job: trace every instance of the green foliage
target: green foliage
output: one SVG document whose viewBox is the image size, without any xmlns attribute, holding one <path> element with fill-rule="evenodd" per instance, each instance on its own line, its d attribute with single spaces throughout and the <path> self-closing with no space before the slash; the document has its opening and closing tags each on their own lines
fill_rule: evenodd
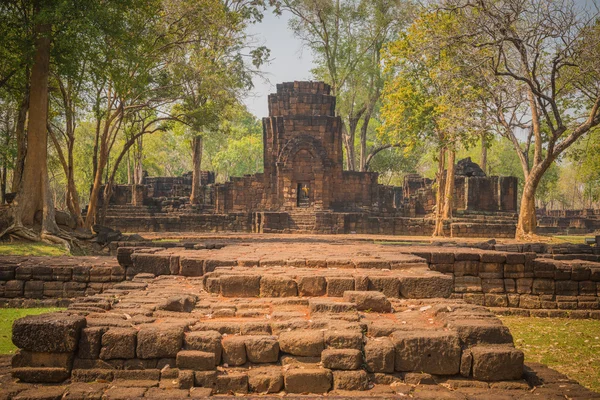
<svg viewBox="0 0 600 400">
<path fill-rule="evenodd" d="M 263 160 L 262 126 L 259 120 L 243 108 L 237 108 L 232 111 L 231 118 L 221 124 L 217 132 L 207 136 L 205 143 L 206 157 L 203 158 L 203 167 L 215 171 L 216 179 L 220 182 L 226 181 L 229 177 L 262 172 Z"/>
</svg>

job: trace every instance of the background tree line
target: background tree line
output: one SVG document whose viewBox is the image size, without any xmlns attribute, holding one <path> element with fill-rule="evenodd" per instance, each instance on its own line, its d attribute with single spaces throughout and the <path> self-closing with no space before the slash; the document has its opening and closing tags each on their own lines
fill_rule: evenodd
<svg viewBox="0 0 600 400">
<path fill-rule="evenodd" d="M 490 174 L 515 175 L 521 179 L 519 236 L 535 233 L 535 207 L 562 208 L 598 207 L 600 199 L 600 141 L 597 128 L 600 122 L 600 26 L 596 2 L 528 0 L 433 0 L 424 4 L 411 0 L 107 0 L 99 3 L 80 0 L 7 0 L 0 5 L 0 37 L 0 201 L 6 203 L 6 193 L 18 193 L 10 208 L 11 224 L 1 233 L 62 242 L 65 236 L 55 224 L 54 207 L 68 211 L 78 226 L 88 228 L 99 221 L 98 199 L 102 187 L 107 198 L 116 183 L 140 183 L 144 170 L 153 175 L 176 175 L 193 170 L 194 189 L 199 187 L 199 169 L 215 170 L 218 181 L 262 170 L 261 122 L 240 103 L 270 52 L 246 34 L 246 26 L 260 21 L 265 11 L 290 16 L 290 29 L 314 55 L 313 78 L 330 83 L 343 124 L 345 168 L 349 170 L 380 171 L 382 184 L 401 184 L 404 174 L 417 172 L 437 179 L 437 233 L 443 235 L 443 221 L 452 217 L 452 179 L 455 161 L 468 154 Z M 89 203 L 85 221 L 79 210 Z M 38 223 L 40 230 L 28 229 Z"/>
</svg>

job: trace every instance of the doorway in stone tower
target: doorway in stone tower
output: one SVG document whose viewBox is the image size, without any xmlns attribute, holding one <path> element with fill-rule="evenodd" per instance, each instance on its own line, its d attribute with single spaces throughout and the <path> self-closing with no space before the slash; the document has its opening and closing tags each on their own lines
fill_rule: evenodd
<svg viewBox="0 0 600 400">
<path fill-rule="evenodd" d="M 306 208 L 310 207 L 310 187 L 309 183 L 298 183 L 297 194 L 297 206 L 299 207 Z"/>
</svg>

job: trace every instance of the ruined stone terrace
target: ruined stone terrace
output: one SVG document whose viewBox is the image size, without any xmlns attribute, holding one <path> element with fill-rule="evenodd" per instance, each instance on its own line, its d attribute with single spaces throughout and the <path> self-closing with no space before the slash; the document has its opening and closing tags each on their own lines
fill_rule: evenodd
<svg viewBox="0 0 600 400">
<path fill-rule="evenodd" d="M 426 245 L 398 246 L 368 242 L 312 238 L 300 240 L 260 237 L 253 239 L 188 243 L 175 247 L 116 246 L 118 266 L 104 258 L 85 258 L 86 268 L 58 261 L 44 268 L 40 260 L 15 260 L 2 270 L 3 276 L 24 277 L 32 262 L 37 268 L 28 282 L 42 281 L 41 298 L 50 298 L 58 292 L 44 292 L 46 283 L 55 290 L 73 280 L 103 280 L 101 290 L 72 300 L 65 312 L 23 318 L 15 323 L 12 341 L 21 349 L 12 361 L 11 377 L 5 374 L 0 395 L 22 399 L 51 395 L 55 398 L 174 398 L 261 394 L 388 398 L 461 399 L 596 398 L 600 396 L 540 365 L 525 366 L 522 352 L 514 347 L 511 334 L 489 309 L 568 314 L 580 318 L 598 318 L 599 264 L 590 261 L 544 259 L 536 254 Z"/>
</svg>

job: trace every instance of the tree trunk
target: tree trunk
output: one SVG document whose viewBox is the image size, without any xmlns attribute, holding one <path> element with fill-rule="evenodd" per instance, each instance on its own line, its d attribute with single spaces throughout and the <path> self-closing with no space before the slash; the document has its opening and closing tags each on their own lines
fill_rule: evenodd
<svg viewBox="0 0 600 400">
<path fill-rule="evenodd" d="M 530 235 L 535 233 L 537 225 L 537 221 L 535 203 L 535 190 L 532 186 L 526 184 L 524 188 L 520 206 L 519 218 L 517 228 L 516 237 L 520 239 L 525 238 Z"/>
<path fill-rule="evenodd" d="M 481 138 L 481 144 L 482 148 L 481 149 L 480 162 L 480 166 L 483 171 L 487 174 L 488 174 L 487 161 L 487 142 L 486 138 L 485 133 L 482 133 Z"/>
<path fill-rule="evenodd" d="M 20 189 L 14 202 L 16 212 L 15 216 L 19 223 L 26 226 L 34 225 L 36 211 L 42 211 L 42 236 L 59 232 L 55 220 L 55 212 L 49 185 L 47 162 L 47 128 L 48 106 L 48 86 L 51 40 L 50 41 L 51 25 L 44 24 L 36 26 L 35 54 L 31 77 L 28 127 L 27 150 Z"/>
<path fill-rule="evenodd" d="M 138 146 L 134 150 L 134 184 L 139 185 L 143 183 L 143 139 L 141 136 L 136 140 Z M 108 174 L 108 169 L 107 172 Z"/>
<path fill-rule="evenodd" d="M 452 218 L 454 189 L 455 167 L 455 159 L 456 153 L 454 149 L 450 149 L 448 152 L 448 164 L 445 182 L 444 206 L 442 214 L 440 229 L 441 234 L 445 237 L 445 233 L 443 229 L 443 223 L 451 219 Z"/>
<path fill-rule="evenodd" d="M 13 171 L 12 192 L 16 192 L 19 190 L 19 186 L 21 182 L 27 149 L 27 137 L 25 131 L 25 127 L 27 120 L 27 115 L 29 107 L 29 82 L 26 86 L 24 95 L 19 110 L 15 131 L 17 148 L 17 152 L 14 173 Z M 27 72 L 27 76 L 29 79 L 29 75 Z"/>
<path fill-rule="evenodd" d="M 516 239 L 525 239 L 535 234 L 537 226 L 537 220 L 535 202 L 536 202 L 535 195 L 539 182 L 545 170 L 541 168 L 534 168 L 530 173 L 525 182 L 521 199 L 516 235 Z"/>
<path fill-rule="evenodd" d="M 346 170 L 351 171 L 355 170 L 355 159 L 354 142 L 356 129 L 356 125 L 351 122 L 350 123 L 350 129 L 351 130 L 347 131 L 343 122 L 342 124 L 343 134 L 342 132 L 344 146 L 346 150 Z"/>
<path fill-rule="evenodd" d="M 88 205 L 88 209 L 85 222 L 85 227 L 89 229 L 96 223 L 97 213 L 98 196 L 99 196 L 102 183 L 102 177 L 104 168 L 106 164 L 107 154 L 107 150 L 103 148 L 101 144 L 98 162 L 90 196 L 90 200 Z M 106 198 L 104 201 L 108 201 Z"/>
<path fill-rule="evenodd" d="M 198 135 L 193 138 L 192 147 L 193 145 L 193 161 L 192 182 L 192 186 L 190 200 L 190 204 L 199 204 L 201 199 L 200 198 L 200 191 L 202 183 L 201 180 L 201 164 L 203 147 L 203 143 L 202 136 Z"/>
<path fill-rule="evenodd" d="M 367 148 L 367 142 L 368 126 L 370 121 L 372 109 L 373 108 L 369 107 L 364 116 L 363 121 L 363 125 L 361 126 L 360 145 L 360 171 L 366 172 L 367 168 L 367 159 L 368 155 Z"/>
<path fill-rule="evenodd" d="M 444 197 L 443 195 L 445 187 L 446 181 L 444 178 L 445 154 L 445 148 L 441 147 L 439 154 L 438 164 L 437 179 L 436 199 L 435 222 L 435 226 L 433 236 L 441 236 L 443 233 L 442 210 L 443 210 Z"/>
</svg>

